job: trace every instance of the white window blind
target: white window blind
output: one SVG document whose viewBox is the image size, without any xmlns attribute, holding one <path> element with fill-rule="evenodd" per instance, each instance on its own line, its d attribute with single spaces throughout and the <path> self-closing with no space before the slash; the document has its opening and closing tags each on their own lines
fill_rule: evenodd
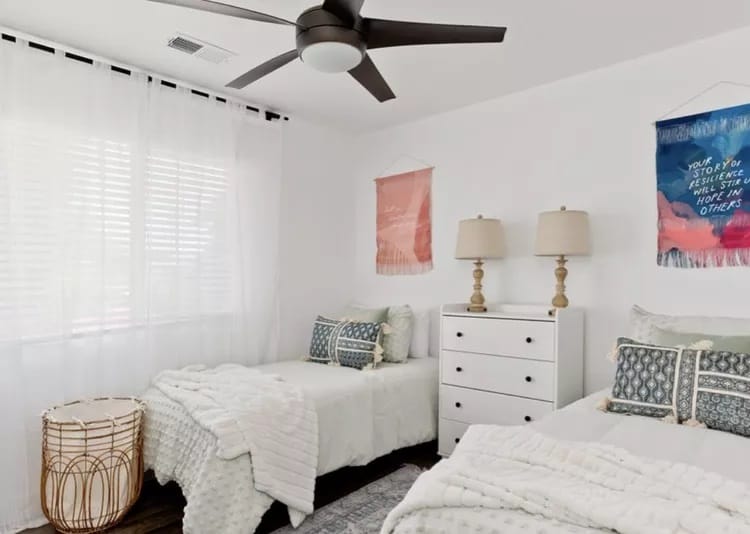
<svg viewBox="0 0 750 534">
<path fill-rule="evenodd" d="M 219 166 L 177 159 L 165 150 L 147 158 L 145 229 L 147 240 L 146 247 L 151 284 L 149 290 L 153 305 L 151 318 L 157 320 L 189 317 L 198 310 L 208 313 L 219 313 L 228 311 L 231 300 L 231 266 L 232 262 L 226 216 L 228 197 L 228 182 L 225 169 Z"/>
<path fill-rule="evenodd" d="M 187 161 L 166 150 L 156 150 L 136 161 L 129 143 L 96 137 L 65 137 L 47 125 L 3 120 L 0 147 L 0 339 L 40 338 L 135 326 L 148 321 L 173 321 L 229 311 L 231 299 L 231 242 L 227 225 L 228 179 L 226 169 L 211 162 Z M 23 176 L 22 180 L 11 181 L 9 176 Z"/>
</svg>

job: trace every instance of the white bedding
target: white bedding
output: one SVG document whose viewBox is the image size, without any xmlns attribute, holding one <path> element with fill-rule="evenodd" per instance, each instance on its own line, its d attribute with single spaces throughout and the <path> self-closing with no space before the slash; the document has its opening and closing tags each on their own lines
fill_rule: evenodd
<svg viewBox="0 0 750 534">
<path fill-rule="evenodd" d="M 302 389 L 306 398 L 314 404 L 318 415 L 319 449 L 317 473 L 321 475 L 347 465 L 363 465 L 396 449 L 435 439 L 437 428 L 437 401 L 438 367 L 436 358 L 410 359 L 406 364 L 383 364 L 375 371 L 362 371 L 298 361 L 282 362 L 256 367 L 263 371 L 277 375 Z M 144 454 L 146 467 L 153 469 L 161 484 L 174 480 L 180 485 L 187 501 L 182 527 L 186 533 L 252 533 L 272 501 L 271 497 L 255 490 L 250 454 L 230 460 L 222 460 L 216 456 L 216 440 L 210 433 L 196 424 L 182 407 L 152 388 L 144 397 L 148 405 L 145 429 Z"/>
<path fill-rule="evenodd" d="M 746 438 L 715 431 L 667 424 L 655 419 L 606 413 L 596 410 L 597 402 L 607 393 L 603 392 L 586 398 L 527 427 L 493 427 L 501 433 L 508 432 L 502 439 L 482 441 L 483 427 L 472 428 L 450 459 L 442 462 L 420 478 L 404 500 L 389 516 L 383 532 L 402 534 L 417 532 L 504 532 L 591 532 L 600 530 L 585 523 L 596 515 L 594 524 L 616 525 L 621 532 L 661 532 L 637 521 L 645 513 L 653 514 L 653 521 L 680 522 L 680 518 L 705 502 L 707 507 L 689 522 L 663 532 L 713 532 L 714 523 L 700 525 L 698 530 L 690 530 L 701 518 L 725 515 L 725 509 L 735 510 L 728 520 L 733 527 L 726 532 L 750 532 L 749 505 L 750 466 L 743 459 L 750 444 Z M 563 454 L 562 462 L 553 462 L 543 454 L 515 457 L 524 447 L 503 449 L 502 443 L 508 442 L 514 434 L 532 449 L 533 434 L 563 451 L 567 446 L 574 454 Z M 617 497 L 593 504 L 597 496 L 609 490 L 602 487 L 625 480 L 639 470 L 645 473 L 644 479 L 626 491 L 614 490 Z M 658 476 L 654 476 L 654 466 L 681 479 L 663 491 Z M 732 490 L 715 493 L 730 500 L 715 506 L 712 502 L 716 483 Z M 670 506 L 653 506 L 647 495 L 653 489 L 660 493 L 661 503 L 673 501 Z M 600 477 L 601 470 L 608 470 L 606 459 L 608 455 L 619 460 L 611 463 L 614 474 Z M 535 501 L 554 510 L 544 510 L 545 518 L 529 505 Z M 555 477 L 555 469 L 570 469 L 570 477 Z M 559 520 L 573 514 L 578 524 Z M 670 509 L 684 512 L 671 517 L 664 511 Z M 696 495 L 702 491 L 712 498 L 706 499 Z M 622 469 L 619 459 L 625 459 L 627 469 Z M 480 465 L 484 468 L 471 470 L 471 464 Z M 685 464 L 701 468 L 688 469 Z M 591 489 L 590 497 L 582 496 Z M 560 486 L 570 484 L 564 491 Z"/>
<path fill-rule="evenodd" d="M 594 441 L 619 447 L 639 456 L 693 465 L 738 481 L 750 484 L 750 463 L 737 460 L 745 457 L 750 449 L 750 439 L 724 432 L 665 423 L 658 419 L 638 416 L 627 416 L 604 412 L 596 409 L 600 401 L 611 392 L 607 389 L 584 398 L 530 425 L 543 434 L 560 439 L 580 441 Z"/>
<path fill-rule="evenodd" d="M 208 430 L 216 440 L 216 455 L 223 460 L 231 460 L 243 455 L 251 454 L 254 483 L 257 490 L 287 505 L 293 525 L 297 526 L 313 510 L 315 480 L 318 456 L 318 436 L 317 413 L 313 405 L 309 404 L 301 389 L 276 375 L 236 364 L 226 364 L 210 369 L 203 366 L 192 366 L 179 370 L 165 370 L 153 380 L 153 386 L 170 399 L 178 403 L 202 429 Z M 173 442 L 174 449 L 181 447 Z"/>
<path fill-rule="evenodd" d="M 361 371 L 344 367 L 336 367 L 297 361 L 282 362 L 261 366 L 263 370 L 282 376 L 285 380 L 302 388 L 306 397 L 314 402 L 318 413 L 319 436 L 319 451 L 318 474 L 322 475 L 345 466 L 363 465 L 394 450 L 435 439 L 437 430 L 438 361 L 434 358 L 409 359 L 406 364 L 382 363 L 374 371 Z"/>
</svg>

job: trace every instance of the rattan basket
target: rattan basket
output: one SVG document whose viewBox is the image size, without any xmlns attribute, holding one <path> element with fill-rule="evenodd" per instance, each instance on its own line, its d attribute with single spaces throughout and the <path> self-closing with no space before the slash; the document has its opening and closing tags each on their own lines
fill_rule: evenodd
<svg viewBox="0 0 750 534">
<path fill-rule="evenodd" d="M 100 398 L 91 400 L 75 402 L 47 410 L 43 415 L 41 497 L 43 513 L 59 532 L 75 534 L 98 532 L 111 527 L 120 521 L 138 498 L 143 483 L 142 423 L 145 406 L 140 400 L 129 398 Z"/>
</svg>

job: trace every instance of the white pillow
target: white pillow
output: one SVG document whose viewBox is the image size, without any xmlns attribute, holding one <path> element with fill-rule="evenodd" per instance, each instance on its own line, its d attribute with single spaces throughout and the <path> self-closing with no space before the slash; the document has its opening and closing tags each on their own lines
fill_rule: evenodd
<svg viewBox="0 0 750 534">
<path fill-rule="evenodd" d="M 719 336 L 746 335 L 750 330 L 750 319 L 721 317 L 681 316 L 676 316 L 657 314 L 652 313 L 638 306 L 634 306 L 631 311 L 630 318 L 630 337 L 642 343 L 658 343 L 658 328 L 669 330 L 676 332 L 703 334 Z"/>
<path fill-rule="evenodd" d="M 430 330 L 430 310 L 414 311 L 412 338 L 409 353 L 409 357 L 414 358 L 425 358 L 429 356 Z"/>
</svg>

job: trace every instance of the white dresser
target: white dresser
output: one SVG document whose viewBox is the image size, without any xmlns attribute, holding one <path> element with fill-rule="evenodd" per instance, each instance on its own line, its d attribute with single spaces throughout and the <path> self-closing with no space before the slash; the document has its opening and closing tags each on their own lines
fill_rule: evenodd
<svg viewBox="0 0 750 534">
<path fill-rule="evenodd" d="M 550 316 L 549 306 L 490 305 L 487 313 L 468 313 L 465 304 L 449 304 L 441 307 L 440 353 L 439 454 L 449 456 L 470 424 L 518 425 L 533 421 L 580 398 L 583 392 L 583 350 L 584 316 L 582 310 L 571 308 L 562 309 Z"/>
</svg>

